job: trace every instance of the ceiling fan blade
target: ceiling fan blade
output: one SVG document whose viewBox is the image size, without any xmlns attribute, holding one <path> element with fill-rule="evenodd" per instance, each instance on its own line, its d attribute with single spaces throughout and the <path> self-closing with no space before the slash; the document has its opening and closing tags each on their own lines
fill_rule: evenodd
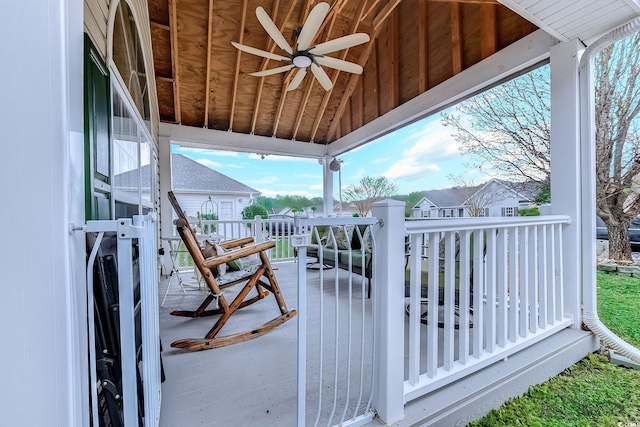
<svg viewBox="0 0 640 427">
<path fill-rule="evenodd" d="M 359 65 L 351 62 L 346 61 L 331 57 L 324 56 L 322 57 L 314 57 L 318 64 L 331 68 L 356 74 L 360 74 L 363 72 L 363 68 Z"/>
<path fill-rule="evenodd" d="M 251 76 L 255 76 L 260 77 L 272 75 L 279 73 L 285 72 L 295 68 L 295 66 L 291 64 L 292 65 L 288 65 L 272 69 L 256 72 L 250 73 Z"/>
<path fill-rule="evenodd" d="M 290 58 L 275 54 L 259 49 L 244 45 L 235 42 L 231 42 L 233 46 L 240 50 L 251 54 L 270 59 L 282 61 L 291 61 Z"/>
<path fill-rule="evenodd" d="M 327 91 L 333 87 L 331 80 L 324 70 L 319 66 L 312 62 L 311 70 L 315 77 L 323 88 Z"/>
<path fill-rule="evenodd" d="M 368 42 L 370 39 L 369 35 L 365 33 L 357 33 L 338 38 L 333 40 L 322 43 L 311 48 L 309 52 L 315 55 L 320 55 L 345 49 Z"/>
<path fill-rule="evenodd" d="M 296 74 L 291 81 L 288 87 L 287 86 L 287 91 L 292 91 L 296 89 L 300 84 L 304 78 L 307 72 L 306 68 L 302 68 L 298 70 Z"/>
<path fill-rule="evenodd" d="M 321 2 L 312 9 L 303 26 L 297 41 L 298 46 L 297 50 L 304 50 L 308 49 L 327 14 L 330 8 L 329 4 Z"/>
<path fill-rule="evenodd" d="M 292 54 L 292 49 L 289 45 L 286 40 L 277 27 L 266 12 L 261 6 L 256 9 L 256 15 L 259 21 L 265 30 L 279 47 L 288 54 Z"/>
</svg>

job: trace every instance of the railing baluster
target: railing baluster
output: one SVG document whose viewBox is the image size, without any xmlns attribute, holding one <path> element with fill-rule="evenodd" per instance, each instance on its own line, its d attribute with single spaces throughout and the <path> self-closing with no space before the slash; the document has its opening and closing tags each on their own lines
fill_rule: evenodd
<svg viewBox="0 0 640 427">
<path fill-rule="evenodd" d="M 520 273 L 520 336 L 526 338 L 529 333 L 529 289 L 530 278 L 529 271 L 529 245 L 530 230 L 528 226 L 522 228 L 522 237 L 520 240 Z"/>
<path fill-rule="evenodd" d="M 518 241 L 519 231 L 518 227 L 511 227 L 509 235 L 509 307 L 509 340 L 512 342 L 516 342 L 519 329 L 519 311 L 520 307 L 519 288 L 519 270 L 520 262 Z"/>
<path fill-rule="evenodd" d="M 508 302 L 507 298 L 508 282 L 508 247 L 507 243 L 508 233 L 506 228 L 499 228 L 497 236 L 497 255 L 496 259 L 497 263 L 496 269 L 497 273 L 497 343 L 501 348 L 506 345 L 508 330 Z"/>
<path fill-rule="evenodd" d="M 556 318 L 555 313 L 556 301 L 557 297 L 556 292 L 555 276 L 556 262 L 556 255 L 555 226 L 551 224 L 548 228 L 547 244 L 549 245 L 549 249 L 547 253 L 548 262 L 547 267 L 547 320 L 549 324 L 555 324 Z"/>
<path fill-rule="evenodd" d="M 470 232 L 466 230 L 460 232 L 459 237 L 460 244 L 459 263 L 459 297 L 458 305 L 459 315 L 459 362 L 464 365 L 468 362 L 470 349 L 469 348 L 469 334 L 470 314 L 470 295 L 472 263 L 472 259 L 470 255 Z"/>
<path fill-rule="evenodd" d="M 410 272 L 409 330 L 409 382 L 414 385 L 418 383 L 420 372 L 420 329 L 421 324 L 420 320 L 421 306 L 421 293 L 422 289 L 421 276 L 421 259 L 420 252 L 422 244 L 422 234 L 412 234 L 411 239 Z"/>
<path fill-rule="evenodd" d="M 495 350 L 496 340 L 496 310 L 497 262 L 497 242 L 496 229 L 492 228 L 487 231 L 486 241 L 487 239 L 487 270 L 486 293 L 486 350 L 491 353 Z"/>
<path fill-rule="evenodd" d="M 484 322 L 484 305 L 483 296 L 484 292 L 483 288 L 484 278 L 484 263 L 485 255 L 484 232 L 481 230 L 475 230 L 473 233 L 473 256 L 474 264 L 473 287 L 473 294 L 474 314 L 473 319 L 474 323 L 473 334 L 473 354 L 475 358 L 480 358 L 483 352 Z"/>
<path fill-rule="evenodd" d="M 529 331 L 536 334 L 538 328 L 538 324 L 537 320 L 538 316 L 538 294 L 539 278 L 537 261 L 539 256 L 538 249 L 538 243 L 537 239 L 538 235 L 538 227 L 533 225 L 533 229 L 530 231 L 529 246 L 529 257 L 527 261 L 529 265 Z"/>
<path fill-rule="evenodd" d="M 539 245 L 538 249 L 539 253 L 538 255 L 539 275 L 539 285 L 538 289 L 539 293 L 539 299 L 538 326 L 542 329 L 546 328 L 547 324 L 547 303 L 548 299 L 547 290 L 547 267 L 547 239 L 546 226 L 542 226 L 538 228 L 538 239 Z"/>
<path fill-rule="evenodd" d="M 556 290 L 557 294 L 556 305 L 556 318 L 559 322 L 563 317 L 564 305 L 564 289 L 563 276 L 564 278 L 563 269 L 563 230 L 561 226 L 558 226 L 557 237 L 558 256 L 557 271 L 555 272 L 556 282 Z"/>
<path fill-rule="evenodd" d="M 455 297 L 455 292 L 456 254 L 455 252 L 456 232 L 447 232 L 445 235 L 445 270 L 444 275 L 444 302 L 444 359 L 443 363 L 445 371 L 449 371 L 453 368 L 454 360 L 454 334 L 455 330 L 454 319 Z"/>
<path fill-rule="evenodd" d="M 438 310 L 439 288 L 439 237 L 440 233 L 430 233 L 429 242 L 430 240 L 429 248 L 428 271 L 428 291 L 427 314 L 427 338 L 426 342 L 427 360 L 427 375 L 431 378 L 435 378 L 438 365 Z"/>
</svg>

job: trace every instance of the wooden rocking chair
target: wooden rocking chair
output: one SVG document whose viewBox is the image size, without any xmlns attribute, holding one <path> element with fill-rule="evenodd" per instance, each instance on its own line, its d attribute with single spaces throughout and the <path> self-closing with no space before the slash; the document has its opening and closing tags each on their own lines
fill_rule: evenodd
<svg viewBox="0 0 640 427">
<path fill-rule="evenodd" d="M 253 237 L 242 238 L 220 243 L 221 247 L 225 249 L 239 248 L 215 257 L 206 258 L 191 227 L 174 194 L 170 191 L 167 196 L 178 216 L 176 223 L 177 229 L 185 245 L 209 290 L 209 294 L 198 308 L 194 311 L 179 310 L 171 312 L 171 315 L 195 318 L 216 315 L 220 315 L 217 321 L 203 339 L 183 339 L 173 342 L 170 346 L 189 350 L 204 350 L 228 345 L 259 337 L 295 316 L 297 312 L 287 308 L 272 267 L 265 251 L 275 246 L 274 242 L 253 243 Z M 249 331 L 218 337 L 218 333 L 235 311 L 250 305 L 268 296 L 270 290 L 273 294 L 278 305 L 281 315 Z M 234 271 L 215 277 L 211 269 L 225 263 L 247 257 L 258 253 L 258 259 L 252 258 L 244 260 L 246 265 L 239 271 Z M 230 304 L 220 290 L 243 282 L 247 283 Z M 254 287 L 259 295 L 245 300 L 249 293 Z M 218 308 L 209 310 L 205 309 L 217 298 Z M 260 278 L 265 277 L 268 283 Z"/>
</svg>

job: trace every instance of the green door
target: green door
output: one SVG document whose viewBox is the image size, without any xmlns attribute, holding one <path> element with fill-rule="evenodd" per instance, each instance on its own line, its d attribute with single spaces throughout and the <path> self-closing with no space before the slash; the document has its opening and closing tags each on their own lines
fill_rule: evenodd
<svg viewBox="0 0 640 427">
<path fill-rule="evenodd" d="M 86 220 L 103 220 L 112 219 L 112 194 L 110 178 L 111 160 L 110 129 L 110 90 L 109 73 L 98 52 L 88 37 L 85 33 L 85 83 L 84 87 L 85 105 L 85 174 L 86 204 Z"/>
</svg>

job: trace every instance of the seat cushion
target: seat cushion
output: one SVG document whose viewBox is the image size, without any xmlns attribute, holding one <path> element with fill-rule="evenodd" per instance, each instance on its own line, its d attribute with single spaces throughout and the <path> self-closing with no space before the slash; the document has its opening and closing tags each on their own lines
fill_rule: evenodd
<svg viewBox="0 0 640 427">
<path fill-rule="evenodd" d="M 340 251 L 337 251 L 332 248 L 322 247 L 322 254 L 323 260 L 329 260 L 334 262 L 338 261 Z"/>
<path fill-rule="evenodd" d="M 219 286 L 238 281 L 244 278 L 248 278 L 252 276 L 258 269 L 261 265 L 261 260 L 254 258 L 249 257 L 247 258 L 243 258 L 243 267 L 239 270 L 231 270 L 215 279 Z"/>
<path fill-rule="evenodd" d="M 363 258 L 362 251 L 358 250 L 352 250 L 351 253 L 352 262 L 352 266 L 354 266 L 362 268 L 363 264 Z M 340 263 L 347 265 L 349 262 L 349 251 L 339 251 L 339 259 Z M 367 268 L 370 266 L 372 253 L 366 251 L 365 256 L 365 262 L 364 267 Z"/>
</svg>

